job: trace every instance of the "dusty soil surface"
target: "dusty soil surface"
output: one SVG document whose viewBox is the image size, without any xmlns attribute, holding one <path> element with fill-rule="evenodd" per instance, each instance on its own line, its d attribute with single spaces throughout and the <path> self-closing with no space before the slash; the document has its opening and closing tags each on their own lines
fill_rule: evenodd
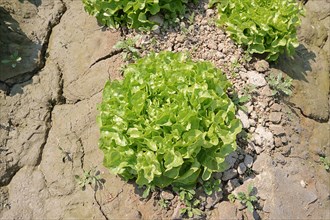
<svg viewBox="0 0 330 220">
<path fill-rule="evenodd" d="M 248 112 L 239 111 L 238 116 L 242 121 L 245 130 L 251 138 L 239 138 L 239 149 L 227 158 L 230 168 L 218 177 L 222 179 L 223 193 L 211 196 L 199 195 L 207 219 L 330 219 L 330 184 L 329 175 L 320 161 L 320 156 L 330 157 L 329 87 L 329 33 L 330 5 L 327 0 L 307 2 L 305 6 L 307 12 L 300 31 L 301 44 L 294 58 L 283 58 L 273 66 L 264 61 L 253 60 L 246 63 L 243 50 L 237 46 L 218 28 L 212 24 L 215 14 L 214 10 L 205 8 L 206 1 L 190 8 L 196 14 L 193 25 L 187 19 L 183 19 L 176 28 L 158 30 L 154 33 L 144 34 L 125 30 L 111 31 L 99 26 L 94 18 L 85 14 L 81 1 L 75 0 L 0 0 L 0 60 L 5 59 L 17 50 L 22 60 L 14 69 L 9 65 L 0 64 L 0 219 L 148 219 L 179 218 L 178 210 L 181 204 L 176 195 L 169 191 L 167 195 L 170 205 L 166 210 L 159 206 L 158 200 L 167 196 L 156 191 L 148 200 L 141 199 L 142 191 L 132 182 L 128 183 L 111 174 L 102 166 L 103 154 L 98 148 L 97 104 L 101 102 L 102 90 L 106 80 L 122 79 L 120 67 L 126 64 L 122 59 L 122 51 L 114 50 L 113 46 L 120 40 L 137 35 L 142 36 L 137 44 L 143 56 L 147 51 L 155 50 L 190 51 L 194 59 L 211 61 L 225 72 L 241 95 L 248 84 L 255 85 L 251 101 L 246 104 Z M 275 99 L 270 93 L 270 88 L 265 79 L 270 73 L 282 71 L 294 79 L 294 95 L 289 98 Z M 245 192 L 250 182 L 254 185 L 258 201 L 255 212 L 251 214 L 239 203 L 230 203 L 227 198 L 228 193 Z M 83 171 L 101 172 L 100 187 L 87 185 L 84 191 L 74 176 L 83 177 Z"/>
</svg>

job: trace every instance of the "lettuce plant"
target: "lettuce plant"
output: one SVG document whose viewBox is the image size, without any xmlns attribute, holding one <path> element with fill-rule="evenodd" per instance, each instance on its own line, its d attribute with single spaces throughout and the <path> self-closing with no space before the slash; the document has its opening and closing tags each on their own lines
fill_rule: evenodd
<svg viewBox="0 0 330 220">
<path fill-rule="evenodd" d="M 219 16 L 218 24 L 225 27 L 226 31 L 234 41 L 247 47 L 247 51 L 251 54 L 265 54 L 268 61 L 276 61 L 279 55 L 285 52 L 289 55 L 293 54 L 295 48 L 299 45 L 296 35 L 296 30 L 300 23 L 300 17 L 304 12 L 296 0 L 214 0 L 210 0 L 209 6 L 211 7 L 217 5 Z"/>
<path fill-rule="evenodd" d="M 204 180 L 208 180 L 213 172 L 222 172 L 226 168 L 225 157 L 236 149 L 236 136 L 241 130 L 241 125 L 239 120 L 235 118 L 235 105 L 227 95 L 226 91 L 231 85 L 221 71 L 217 69 L 207 62 L 194 62 L 182 53 L 162 52 L 137 60 L 135 64 L 130 64 L 124 71 L 125 77 L 123 81 L 114 81 L 106 83 L 103 93 L 103 100 L 99 107 L 100 113 L 98 117 L 100 128 L 100 135 L 99 147 L 104 153 L 104 164 L 112 173 L 117 174 L 127 180 L 136 178 L 136 183 L 141 186 L 149 186 L 165 187 L 170 185 L 178 187 L 194 186 L 200 176 Z"/>
<path fill-rule="evenodd" d="M 83 0 L 85 10 L 90 14 L 96 17 L 101 24 L 106 25 L 113 28 L 117 28 L 122 25 L 132 28 L 144 30 L 149 30 L 156 27 L 157 23 L 149 19 L 150 17 L 159 13 L 163 14 L 165 19 L 173 19 L 180 15 L 185 14 L 185 6 L 189 0 Z"/>
</svg>

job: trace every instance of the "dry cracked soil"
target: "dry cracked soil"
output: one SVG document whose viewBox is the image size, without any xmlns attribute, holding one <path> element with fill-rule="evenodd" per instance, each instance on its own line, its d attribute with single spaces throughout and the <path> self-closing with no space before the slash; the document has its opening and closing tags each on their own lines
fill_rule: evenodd
<svg viewBox="0 0 330 220">
<path fill-rule="evenodd" d="M 157 202 L 160 196 L 155 193 L 147 200 L 140 199 L 142 191 L 132 182 L 126 182 L 113 175 L 102 165 L 103 155 L 98 148 L 99 129 L 96 122 L 97 104 L 101 102 L 103 86 L 107 80 L 121 79 L 122 51 L 112 49 L 118 41 L 136 33 L 125 30 L 115 31 L 99 26 L 94 18 L 84 13 L 82 1 L 76 0 L 0 0 L 0 61 L 17 51 L 22 60 L 15 68 L 0 62 L 0 219 L 179 219 L 178 210 L 181 204 L 172 192 L 168 192 L 171 206 L 164 210 Z M 255 83 L 258 88 L 252 102 L 247 103 L 248 113 L 239 114 L 246 131 L 253 135 L 246 145 L 240 144 L 238 151 L 229 158 L 230 168 L 221 176 L 225 193 L 246 192 L 247 186 L 252 183 L 259 201 L 253 214 L 249 212 L 241 204 L 228 202 L 226 198 L 214 199 L 205 196 L 205 219 L 330 219 L 330 176 L 320 161 L 320 155 L 330 158 L 329 101 L 329 72 L 330 46 L 329 42 L 330 4 L 328 0 L 310 0 L 305 4 L 306 12 L 299 34 L 301 44 L 293 58 L 282 57 L 278 63 L 269 67 L 267 62 L 259 61 L 236 70 L 238 77 L 229 76 L 238 89 L 247 82 Z M 177 29 L 162 31 L 143 36 L 145 48 L 155 46 L 154 50 L 167 49 L 175 51 L 190 50 L 197 45 L 192 55 L 197 59 L 209 60 L 222 69 L 230 68 L 225 63 L 235 63 L 235 58 L 242 56 L 242 50 L 231 42 L 225 34 L 208 23 L 206 18 L 212 17 L 214 11 L 205 8 L 206 2 L 202 0 L 199 6 L 195 6 L 196 18 L 195 30 L 189 38 Z M 269 93 L 269 86 L 263 81 L 270 70 L 282 71 L 293 79 L 294 93 L 292 97 L 281 100 L 274 99 Z M 98 185 L 89 185 L 83 190 L 76 177 L 82 178 L 85 171 L 97 172 L 101 178 Z M 151 34 L 156 40 L 156 45 L 147 42 Z M 254 175 L 247 175 L 247 168 Z"/>
</svg>

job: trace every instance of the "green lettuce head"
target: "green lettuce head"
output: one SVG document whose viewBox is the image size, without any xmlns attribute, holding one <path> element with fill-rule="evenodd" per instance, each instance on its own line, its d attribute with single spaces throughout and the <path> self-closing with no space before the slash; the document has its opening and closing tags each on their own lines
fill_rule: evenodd
<svg viewBox="0 0 330 220">
<path fill-rule="evenodd" d="M 104 164 L 112 173 L 120 175 L 126 180 L 135 179 L 138 185 L 165 187 L 170 185 L 186 187 L 195 185 L 200 176 L 204 181 L 208 180 L 213 172 L 223 172 L 226 168 L 225 157 L 236 149 L 236 136 L 241 130 L 241 122 L 235 118 L 235 106 L 226 93 L 227 89 L 231 86 L 223 73 L 208 62 L 194 62 L 183 53 L 161 52 L 141 59 L 127 67 L 124 72 L 125 77 L 123 81 L 107 82 L 103 92 L 103 100 L 99 107 L 100 113 L 98 117 L 101 134 L 99 144 L 100 149 L 104 152 Z"/>
</svg>

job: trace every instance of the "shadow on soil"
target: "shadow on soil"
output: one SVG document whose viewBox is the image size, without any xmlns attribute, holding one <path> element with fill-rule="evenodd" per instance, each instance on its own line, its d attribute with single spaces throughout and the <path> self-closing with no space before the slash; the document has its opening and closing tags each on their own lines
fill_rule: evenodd
<svg viewBox="0 0 330 220">
<path fill-rule="evenodd" d="M 307 72 L 312 71 L 311 65 L 311 61 L 315 62 L 316 57 L 315 53 L 309 50 L 302 44 L 300 44 L 296 50 L 296 54 L 291 57 L 285 56 L 280 57 L 275 67 L 276 68 L 284 72 L 293 79 L 301 81 L 302 80 L 306 82 L 308 82 L 307 77 L 306 79 Z"/>
<path fill-rule="evenodd" d="M 33 4 L 38 7 L 39 6 L 41 5 L 41 0 L 19 0 L 19 2 L 24 3 L 24 1 L 27 1 Z"/>
<path fill-rule="evenodd" d="M 34 70 L 30 69 L 35 69 L 34 65 L 35 61 L 38 57 L 38 53 L 40 52 L 41 45 L 34 42 L 30 39 L 28 37 L 21 29 L 18 21 L 14 19 L 8 11 L 4 8 L 0 6 L 0 90 L 5 91 L 9 95 L 10 91 L 10 87 L 18 83 L 27 82 L 20 87 L 30 83 L 25 81 L 35 74 Z M 16 58 L 18 57 L 22 58 L 20 62 L 16 62 L 12 56 L 16 53 Z M 18 88 L 16 93 L 21 93 L 23 92 L 22 88 Z M 42 1 L 32 1 L 36 4 Z M 13 63 L 16 66 L 12 66 Z"/>
</svg>

